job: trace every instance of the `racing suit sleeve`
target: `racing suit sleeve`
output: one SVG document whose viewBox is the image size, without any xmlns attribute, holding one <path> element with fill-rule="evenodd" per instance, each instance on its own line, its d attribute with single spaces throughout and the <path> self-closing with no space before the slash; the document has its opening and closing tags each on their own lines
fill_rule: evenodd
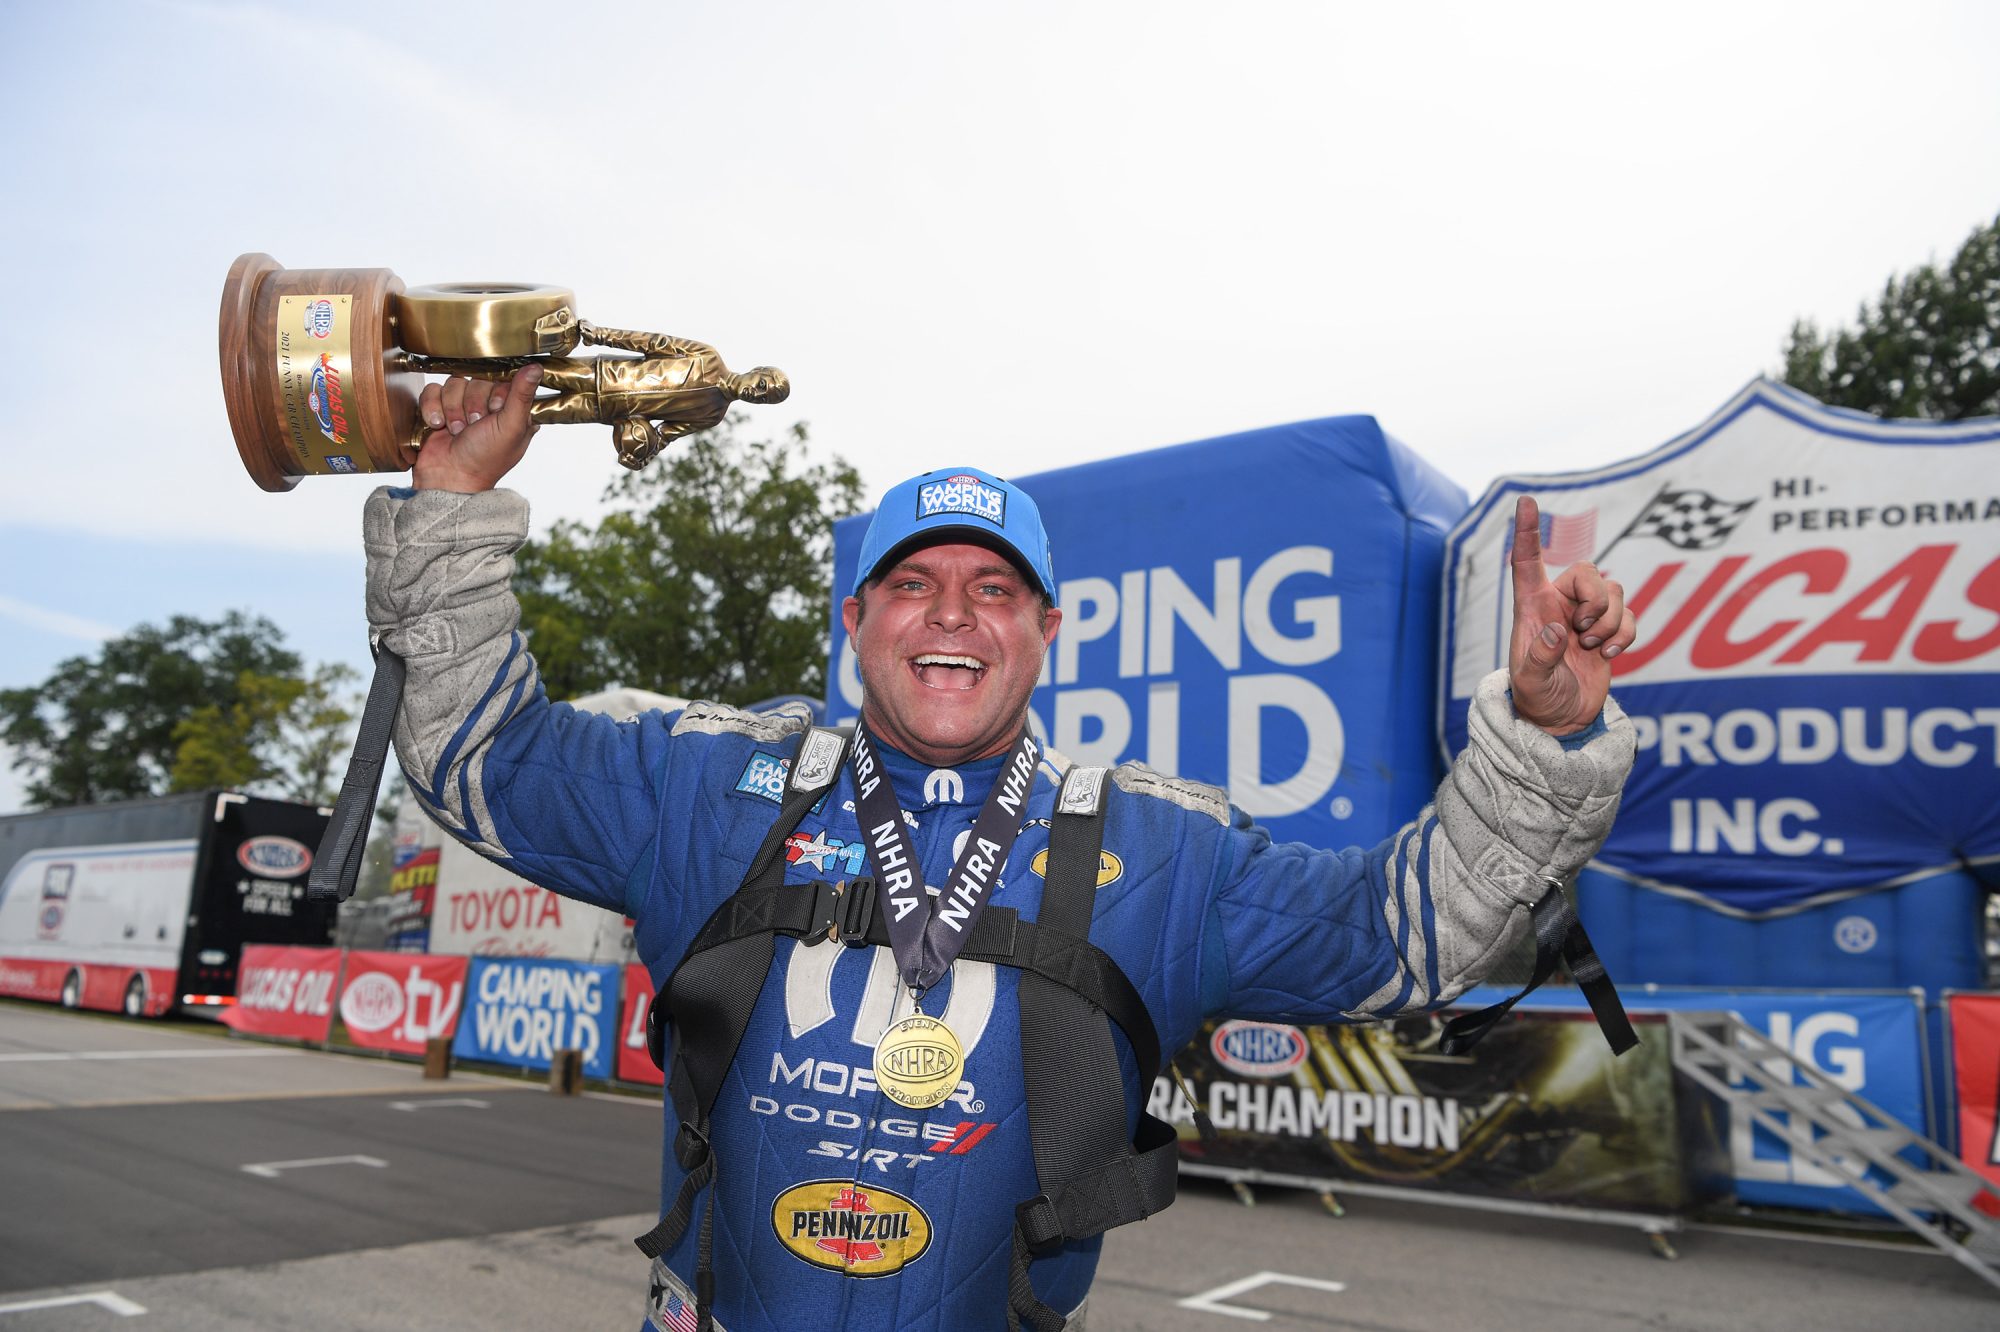
<svg viewBox="0 0 2000 1332">
<path fill-rule="evenodd" d="M 510 589 L 515 553 L 528 534 L 528 504 L 521 495 L 504 489 L 473 494 L 382 487 L 364 507 L 368 615 L 372 639 L 406 659 L 408 678 L 393 732 L 398 758 L 410 789 L 439 826 L 475 851 L 509 866 L 531 882 L 631 915 L 628 889 L 652 863 L 660 824 L 658 791 L 664 781 L 668 732 L 660 719 L 623 724 L 548 702 L 519 628 L 519 607 Z"/>
<path fill-rule="evenodd" d="M 1418 816 L 1372 850 L 1324 851 L 1274 843 L 1235 810 L 1201 945 L 1202 1007 L 1206 1012 L 1307 1021 L 1370 1020 L 1441 1006 L 1483 978 L 1530 928 L 1529 907 L 1590 859 L 1611 829 L 1635 749 L 1634 728 L 1615 701 L 1607 701 L 1601 723 L 1582 744 L 1567 744 L 1514 715 L 1504 670 L 1483 680 L 1470 707 L 1468 743 Z"/>
</svg>

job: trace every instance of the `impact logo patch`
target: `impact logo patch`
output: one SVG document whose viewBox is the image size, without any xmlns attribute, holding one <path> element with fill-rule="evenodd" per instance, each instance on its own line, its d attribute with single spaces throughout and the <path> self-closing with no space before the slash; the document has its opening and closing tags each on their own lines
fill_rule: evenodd
<svg viewBox="0 0 2000 1332">
<path fill-rule="evenodd" d="M 1211 1052 L 1219 1064 L 1240 1075 L 1259 1078 L 1275 1078 L 1303 1064 L 1307 1054 L 1307 1042 L 1303 1032 L 1290 1025 L 1245 1021 L 1229 1021 L 1220 1025 L 1211 1036 Z"/>
<path fill-rule="evenodd" d="M 753 753 L 735 786 L 736 791 L 753 795 L 779 804 L 783 803 L 790 759 L 759 750 Z"/>
<path fill-rule="evenodd" d="M 1096 886 L 1101 888 L 1110 884 L 1122 877 L 1123 869 L 1122 861 L 1114 853 L 1100 850 L 1099 863 Z M 1030 865 L 1030 871 L 1038 877 L 1045 877 L 1049 851 L 1045 848 L 1034 856 Z"/>
<path fill-rule="evenodd" d="M 857 1277 L 889 1276 L 921 1258 L 931 1244 L 931 1219 L 916 1202 L 886 1188 L 863 1188 L 848 1180 L 821 1180 L 798 1185 L 781 1193 L 773 1202 L 772 1223 L 779 1241 L 795 1256 L 815 1266 Z"/>
<path fill-rule="evenodd" d="M 240 844 L 237 850 L 238 863 L 248 872 L 262 877 L 283 879 L 296 877 L 309 869 L 312 862 L 312 852 L 302 843 L 291 838 L 273 835 L 252 837 Z"/>
<path fill-rule="evenodd" d="M 970 474 L 961 474 L 919 486 L 917 518 L 922 519 L 949 514 L 964 514 L 980 518 L 999 526 L 1005 524 L 1005 493 Z"/>
<path fill-rule="evenodd" d="M 821 829 L 812 833 L 796 832 L 787 837 L 785 844 L 788 863 L 809 865 L 824 874 L 844 873 L 858 876 L 865 866 L 866 844 L 860 841 L 850 843 L 827 837 Z"/>
</svg>

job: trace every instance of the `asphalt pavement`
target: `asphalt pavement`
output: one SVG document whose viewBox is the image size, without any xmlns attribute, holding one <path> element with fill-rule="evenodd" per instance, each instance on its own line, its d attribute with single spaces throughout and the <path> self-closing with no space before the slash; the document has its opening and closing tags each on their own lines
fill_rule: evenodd
<svg viewBox="0 0 2000 1332">
<path fill-rule="evenodd" d="M 629 1242 L 654 1216 L 659 1141 L 656 1104 L 646 1098 L 553 1096 L 538 1084 L 466 1074 L 427 1083 L 411 1064 L 265 1046 L 212 1033 L 0 1004 L 0 1332 L 125 1327 L 213 1332 L 288 1329 L 424 1332 L 471 1328 L 637 1328 L 646 1267 Z M 1172 1210 L 1110 1235 L 1090 1306 L 1089 1332 L 1226 1332 L 1249 1325 L 1412 1332 L 1422 1329 L 1925 1329 L 1934 1332 L 2000 1328 L 2000 1294 L 1925 1248 L 1693 1229 L 1674 1236 L 1678 1260 L 1664 1261 L 1633 1230 L 1373 1198 L 1348 1198 L 1346 1217 L 1330 1217 L 1312 1194 L 1266 1187 L 1251 1208 L 1211 1181 L 1189 1180 Z"/>
</svg>

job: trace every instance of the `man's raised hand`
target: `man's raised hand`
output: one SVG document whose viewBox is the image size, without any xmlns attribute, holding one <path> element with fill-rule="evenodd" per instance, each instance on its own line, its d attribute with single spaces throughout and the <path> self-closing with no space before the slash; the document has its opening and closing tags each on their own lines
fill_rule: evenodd
<svg viewBox="0 0 2000 1332">
<path fill-rule="evenodd" d="M 1585 730 L 1599 714 L 1609 691 L 1610 661 L 1635 640 L 1637 619 L 1625 606 L 1623 588 L 1588 563 L 1573 564 L 1550 582 L 1542 562 L 1539 509 L 1533 497 L 1522 496 L 1517 503 L 1511 561 L 1514 603 L 1509 655 L 1510 683 L 1515 714 L 1557 736 Z"/>
<path fill-rule="evenodd" d="M 523 456 L 536 426 L 529 411 L 543 372 L 539 365 L 530 364 L 500 383 L 454 376 L 440 383 L 427 384 L 419 398 L 418 411 L 428 431 L 415 459 L 413 481 L 415 487 L 470 493 L 492 489 Z"/>
</svg>

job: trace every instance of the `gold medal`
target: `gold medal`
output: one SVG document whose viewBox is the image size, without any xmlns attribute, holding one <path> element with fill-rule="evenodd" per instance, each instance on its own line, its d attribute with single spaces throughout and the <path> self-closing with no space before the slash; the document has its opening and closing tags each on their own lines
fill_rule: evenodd
<svg viewBox="0 0 2000 1332">
<path fill-rule="evenodd" d="M 880 1038 L 874 1052 L 874 1074 L 879 1087 L 892 1100 L 906 1108 L 923 1110 L 938 1106 L 951 1095 L 959 1083 L 963 1065 L 963 1050 L 957 1038 L 943 1022 L 919 1012 L 892 1024 Z"/>
</svg>

